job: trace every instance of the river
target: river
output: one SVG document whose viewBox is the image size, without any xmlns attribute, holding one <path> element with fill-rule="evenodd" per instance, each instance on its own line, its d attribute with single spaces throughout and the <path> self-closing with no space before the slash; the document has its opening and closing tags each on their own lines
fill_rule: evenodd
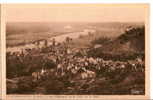
<svg viewBox="0 0 153 100">
<path fill-rule="evenodd" d="M 80 35 L 84 35 L 82 36 L 88 35 L 89 31 L 90 32 L 92 33 L 96 31 L 93 30 L 85 29 L 84 31 L 80 32 L 75 32 L 61 35 L 52 37 L 45 40 L 49 41 L 48 42 L 48 45 L 51 45 L 52 44 L 52 40 L 55 39 L 56 42 L 60 43 L 64 42 L 67 37 L 74 39 L 79 38 Z M 7 47 L 6 51 L 9 52 L 22 52 L 20 51 L 30 48 L 28 49 L 37 48 L 37 46 L 35 44 L 31 43 L 28 44 L 22 45 L 21 46 Z"/>
</svg>

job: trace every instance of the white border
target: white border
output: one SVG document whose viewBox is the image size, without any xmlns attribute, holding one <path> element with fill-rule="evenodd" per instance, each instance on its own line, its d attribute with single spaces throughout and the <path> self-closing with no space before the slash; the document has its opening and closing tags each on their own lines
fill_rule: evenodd
<svg viewBox="0 0 153 100">
<path fill-rule="evenodd" d="M 152 24 L 153 26 L 152 14 L 151 12 L 153 8 L 152 6 L 153 2 L 153 0 L 1 0 L 0 3 L 150 3 L 150 69 L 151 69 L 150 74 L 151 78 L 150 76 L 151 79 L 150 80 L 151 83 L 149 84 L 153 84 L 153 76 L 152 78 L 153 74 L 153 67 L 152 69 L 153 63 L 153 51 L 152 53 L 153 49 L 153 43 L 152 45 L 153 41 L 153 34 L 151 34 L 152 30 L 153 32 Z M 151 90 L 151 95 L 150 93 L 152 100 L 153 98 L 153 87 L 152 85 L 150 86 L 152 91 Z"/>
<path fill-rule="evenodd" d="M 150 0 L 1 0 L 0 3 L 149 3 L 152 1 Z"/>
<path fill-rule="evenodd" d="M 152 31 L 153 33 L 153 26 L 152 28 L 153 22 L 153 18 L 152 20 L 153 16 L 153 12 L 152 14 L 151 11 L 153 11 L 153 6 L 152 8 L 153 2 L 153 0 L 151 3 L 150 1 L 150 89 L 151 87 L 150 92 L 151 99 L 153 99 L 153 76 L 152 78 L 153 74 L 153 36 Z"/>
</svg>

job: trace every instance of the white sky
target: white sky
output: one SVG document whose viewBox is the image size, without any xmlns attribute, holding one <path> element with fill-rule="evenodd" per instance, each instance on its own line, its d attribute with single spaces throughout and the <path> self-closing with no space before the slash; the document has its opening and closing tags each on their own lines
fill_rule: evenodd
<svg viewBox="0 0 153 100">
<path fill-rule="evenodd" d="M 25 21 L 24 22 L 36 21 L 49 22 L 47 21 L 53 22 L 51 21 L 58 22 L 64 22 L 62 21 L 69 22 L 110 22 L 114 21 L 125 22 L 143 22 L 145 21 L 148 5 L 142 4 L 126 4 L 122 5 L 116 4 L 117 5 L 109 4 L 65 4 L 21 4 L 9 4 L 7 5 L 6 6 L 6 18 L 7 22 Z"/>
</svg>

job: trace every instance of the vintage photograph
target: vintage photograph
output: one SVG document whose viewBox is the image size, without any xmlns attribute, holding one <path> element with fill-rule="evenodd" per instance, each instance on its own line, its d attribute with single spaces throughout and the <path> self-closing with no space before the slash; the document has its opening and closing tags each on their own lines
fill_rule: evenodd
<svg viewBox="0 0 153 100">
<path fill-rule="evenodd" d="M 147 48 L 145 48 L 146 32 L 146 22 L 148 6 L 147 4 L 9 4 L 5 6 L 6 12 L 6 82 L 6 91 L 7 95 L 39 95 L 37 94 L 46 95 L 145 95 L 146 85 L 145 77 L 146 73 L 146 65 L 145 60 L 146 56 L 145 52 Z"/>
</svg>

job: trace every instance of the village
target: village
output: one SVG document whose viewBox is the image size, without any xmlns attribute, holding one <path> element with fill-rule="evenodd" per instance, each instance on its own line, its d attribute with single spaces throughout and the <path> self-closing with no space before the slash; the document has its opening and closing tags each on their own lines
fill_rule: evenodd
<svg viewBox="0 0 153 100">
<path fill-rule="evenodd" d="M 42 94 L 133 94 L 138 95 L 144 93 L 144 89 L 143 85 L 145 82 L 144 78 L 145 68 L 145 61 L 139 57 L 133 60 L 120 61 L 106 60 L 103 58 L 97 57 L 93 57 L 89 55 L 90 48 L 71 48 L 71 44 L 72 38 L 66 37 L 64 41 L 58 43 L 54 37 L 49 44 L 47 40 L 43 40 L 43 43 L 40 43 L 40 41 L 35 41 L 36 48 L 27 49 L 23 49 L 19 52 L 7 52 L 7 81 L 9 90 L 8 93 L 19 93 L 23 94 L 27 93 Z"/>
</svg>

